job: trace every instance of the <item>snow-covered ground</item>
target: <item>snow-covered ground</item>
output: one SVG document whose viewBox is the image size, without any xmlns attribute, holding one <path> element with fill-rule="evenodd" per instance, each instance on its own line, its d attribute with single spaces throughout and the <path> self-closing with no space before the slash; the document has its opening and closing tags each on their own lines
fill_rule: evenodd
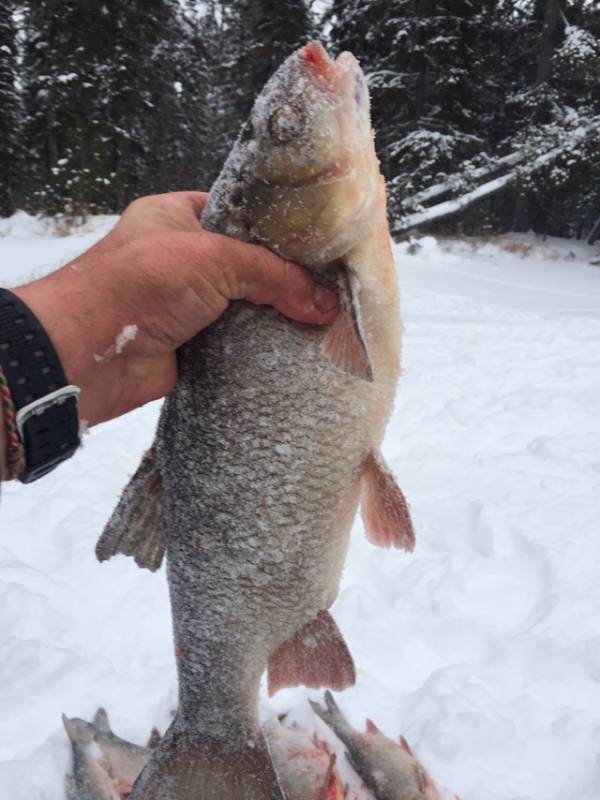
<svg viewBox="0 0 600 800">
<path fill-rule="evenodd" d="M 404 734 L 440 785 L 468 800 L 599 800 L 600 787 L 600 267 L 589 265 L 599 251 L 566 241 L 514 236 L 483 242 L 426 239 L 396 247 L 405 325 L 404 370 L 384 450 L 411 504 L 418 539 L 414 555 L 371 547 L 356 522 L 341 592 L 333 610 L 358 665 L 358 684 L 337 698 L 351 720 L 361 728 L 367 715 L 390 735 Z M 107 707 L 117 733 L 141 743 L 155 724 L 164 731 L 176 702 L 175 668 L 164 570 L 153 576 L 123 557 L 101 566 L 94 558 L 94 543 L 122 488 L 152 436 L 158 403 L 95 429 L 72 460 L 33 486 L 4 485 L 0 511 L 0 797 L 10 800 L 60 800 L 71 754 L 59 715 L 91 717 L 99 703 Z M 82 231 L 60 238 L 42 224 L 20 215 L 0 224 L 0 284 L 13 285 L 54 268 L 92 243 L 111 225 L 111 218 L 95 219 Z M 302 688 L 263 698 L 264 714 L 287 711 L 303 724 L 316 724 Z"/>
</svg>

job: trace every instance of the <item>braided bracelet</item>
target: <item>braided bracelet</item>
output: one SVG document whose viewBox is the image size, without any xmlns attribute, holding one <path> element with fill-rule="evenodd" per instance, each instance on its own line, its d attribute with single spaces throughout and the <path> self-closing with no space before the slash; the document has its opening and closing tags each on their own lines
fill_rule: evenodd
<svg viewBox="0 0 600 800">
<path fill-rule="evenodd" d="M 23 444 L 19 436 L 16 423 L 16 413 L 9 386 L 1 366 L 0 367 L 0 410 L 3 414 L 5 428 L 7 441 L 7 458 L 8 480 L 16 479 L 23 470 L 25 466 L 25 454 Z"/>
</svg>

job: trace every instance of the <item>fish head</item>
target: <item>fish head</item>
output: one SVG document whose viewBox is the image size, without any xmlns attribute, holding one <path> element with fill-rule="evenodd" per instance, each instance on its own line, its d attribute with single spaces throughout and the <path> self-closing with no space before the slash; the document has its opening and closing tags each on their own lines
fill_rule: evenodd
<svg viewBox="0 0 600 800">
<path fill-rule="evenodd" d="M 238 143 L 238 158 L 243 165 L 237 195 L 251 239 L 265 244 L 283 256 L 317 270 L 334 263 L 350 249 L 369 225 L 371 205 L 380 197 L 378 162 L 375 155 L 366 81 L 357 61 L 349 52 L 333 60 L 319 42 L 311 42 L 291 55 L 270 80 L 256 102 Z"/>
</svg>

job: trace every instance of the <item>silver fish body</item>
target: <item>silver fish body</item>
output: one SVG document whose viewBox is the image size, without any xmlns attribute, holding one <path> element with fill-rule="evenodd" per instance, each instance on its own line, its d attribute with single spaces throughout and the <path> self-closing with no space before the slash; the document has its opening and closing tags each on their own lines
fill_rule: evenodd
<svg viewBox="0 0 600 800">
<path fill-rule="evenodd" d="M 217 322 L 180 349 L 177 386 L 165 402 L 152 452 L 131 483 L 98 545 L 101 559 L 119 551 L 135 555 L 138 561 L 155 569 L 165 547 L 179 681 L 179 704 L 176 718 L 135 785 L 131 800 L 206 798 L 260 800 L 283 798 L 258 721 L 258 690 L 263 671 L 268 664 L 270 690 L 299 683 L 340 689 L 354 681 L 354 669 L 347 648 L 327 611 L 336 597 L 352 524 L 362 491 L 365 522 L 376 542 L 412 547 L 412 532 L 404 500 L 377 454 L 392 406 L 399 366 L 399 324 L 396 289 L 385 215 L 385 195 L 375 158 L 361 71 L 349 53 L 332 62 L 320 46 L 313 43 L 289 58 L 259 96 L 251 119 L 212 191 L 202 223 L 211 230 L 264 244 L 314 270 L 319 281 L 339 283 L 344 296 L 340 320 L 329 331 L 293 322 L 273 310 L 238 301 Z M 157 519 L 154 546 L 136 528 L 136 516 L 149 520 L 149 508 Z M 159 498 L 155 472 L 163 485 Z"/>
<path fill-rule="evenodd" d="M 405 739 L 401 736 L 399 742 L 395 742 L 383 734 L 371 721 L 367 719 L 367 731 L 361 734 L 351 726 L 340 711 L 330 692 L 325 692 L 325 708 L 311 700 L 311 706 L 316 713 L 335 733 L 346 747 L 346 757 L 372 793 L 376 800 L 441 800 L 438 791 L 433 781 L 425 769 L 415 757 Z"/>
<path fill-rule="evenodd" d="M 110 727 L 106 711 L 100 707 L 91 723 L 75 717 L 70 719 L 63 715 L 63 724 L 71 742 L 73 759 L 73 770 L 66 780 L 68 800 L 122 800 L 129 796 L 134 782 L 151 755 L 151 748 L 137 745 L 116 736 Z"/>
</svg>

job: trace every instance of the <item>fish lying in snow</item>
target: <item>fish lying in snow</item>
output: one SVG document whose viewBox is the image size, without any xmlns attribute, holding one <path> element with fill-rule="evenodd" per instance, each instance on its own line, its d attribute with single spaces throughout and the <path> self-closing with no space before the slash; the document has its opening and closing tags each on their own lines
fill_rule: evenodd
<svg viewBox="0 0 600 800">
<path fill-rule="evenodd" d="M 332 60 L 320 44 L 312 42 L 289 57 L 266 85 L 210 194 L 202 219 L 205 229 L 263 245 L 310 268 L 318 282 L 339 288 L 341 311 L 329 329 L 292 322 L 272 309 L 236 301 L 216 323 L 179 349 L 177 385 L 164 404 L 154 444 L 125 491 L 97 546 L 100 561 L 118 552 L 134 556 L 138 564 L 157 570 L 166 549 L 179 683 L 177 715 L 134 786 L 130 800 L 281 800 L 284 795 L 258 720 L 258 694 L 262 673 L 267 666 L 269 693 L 294 685 L 342 689 L 356 681 L 353 660 L 328 610 L 336 597 L 352 524 L 360 498 L 367 535 L 377 544 L 413 549 L 414 537 L 406 502 L 379 453 L 399 374 L 400 325 L 396 284 L 385 210 L 385 191 L 374 148 L 365 78 L 351 53 Z"/>
<path fill-rule="evenodd" d="M 73 773 L 67 777 L 67 800 L 126 800 L 129 796 L 134 782 L 148 759 L 159 738 L 157 730 L 153 730 L 147 747 L 138 746 L 116 736 L 111 729 L 106 711 L 100 707 L 91 723 L 78 718 L 68 718 L 63 714 L 63 724 L 71 743 L 73 754 Z"/>
<path fill-rule="evenodd" d="M 297 726 L 287 727 L 275 716 L 265 724 L 264 730 L 282 789 L 287 800 L 345 800 L 345 792 L 335 767 L 336 757 L 328 748 L 325 742 L 319 741 L 315 734 L 311 736 Z"/>
<path fill-rule="evenodd" d="M 439 800 L 439 795 L 436 787 L 429 775 L 415 757 L 403 736 L 398 743 L 383 734 L 371 720 L 367 720 L 366 733 L 361 734 L 350 725 L 341 713 L 330 692 L 325 692 L 326 709 L 314 701 L 310 701 L 313 710 L 334 732 L 347 748 L 346 755 L 353 768 L 362 778 L 376 800 Z"/>
<path fill-rule="evenodd" d="M 63 723 L 72 745 L 73 755 L 73 773 L 67 776 L 67 800 L 128 800 L 133 784 L 160 739 L 157 729 L 152 731 L 147 747 L 141 747 L 120 738 L 111 731 L 105 709 L 99 709 L 92 723 L 76 718 L 70 719 L 63 715 Z M 335 755 L 330 752 L 326 744 L 296 726 L 287 727 L 275 716 L 265 726 L 265 733 L 281 784 L 288 800 L 345 800 L 345 792 L 335 768 Z"/>
</svg>

